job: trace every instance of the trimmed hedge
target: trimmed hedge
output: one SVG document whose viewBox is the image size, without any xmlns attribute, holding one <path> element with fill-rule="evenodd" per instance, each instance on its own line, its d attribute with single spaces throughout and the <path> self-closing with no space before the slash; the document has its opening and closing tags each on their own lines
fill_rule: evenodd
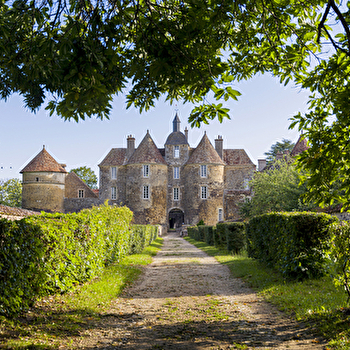
<svg viewBox="0 0 350 350">
<path fill-rule="evenodd" d="M 14 316 L 27 309 L 38 296 L 57 292 L 62 293 L 71 289 L 77 284 L 90 280 L 101 272 L 106 265 L 117 262 L 132 251 L 132 247 L 139 250 L 142 244 L 147 245 L 157 236 L 157 227 L 130 229 L 132 213 L 128 208 L 104 205 L 72 214 L 45 214 L 30 217 L 17 221 L 0 220 L 0 314 L 7 316 Z M 143 244 L 130 243 L 138 241 Z"/>
<path fill-rule="evenodd" d="M 337 218 L 328 214 L 304 212 L 302 213 L 271 213 L 258 216 L 252 218 L 247 225 L 246 230 L 248 245 L 248 255 L 276 268 L 284 275 L 291 278 L 299 279 L 322 276 L 327 270 L 330 260 L 329 256 L 331 248 L 332 232 L 332 224 L 338 222 Z"/>
<path fill-rule="evenodd" d="M 232 253 L 237 254 L 244 250 L 246 246 L 245 224 L 241 222 L 234 222 L 230 223 L 226 223 L 225 225 L 226 241 L 226 248 L 228 252 Z"/>
<path fill-rule="evenodd" d="M 156 239 L 158 234 L 158 226 L 146 225 L 132 225 L 131 228 L 130 245 L 130 249 L 129 254 L 137 254 L 142 252 L 145 247 L 146 247 L 153 242 L 152 241 Z"/>
<path fill-rule="evenodd" d="M 187 229 L 189 237 L 196 240 L 205 242 L 209 245 L 214 245 L 219 248 L 225 249 L 229 252 L 238 253 L 244 249 L 246 245 L 245 234 L 245 225 L 242 223 L 238 223 L 235 222 L 231 223 L 219 223 L 215 226 L 192 226 Z"/>
</svg>

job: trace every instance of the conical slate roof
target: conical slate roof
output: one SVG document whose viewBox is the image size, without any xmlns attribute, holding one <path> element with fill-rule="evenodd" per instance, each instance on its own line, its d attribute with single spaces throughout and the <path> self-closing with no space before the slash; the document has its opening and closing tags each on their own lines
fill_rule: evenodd
<svg viewBox="0 0 350 350">
<path fill-rule="evenodd" d="M 34 157 L 20 172 L 20 173 L 29 172 L 56 172 L 67 173 L 67 171 L 46 151 L 45 146 L 44 146 L 37 156 Z"/>
<path fill-rule="evenodd" d="M 155 144 L 148 131 L 147 133 L 135 151 L 129 159 L 128 164 L 141 164 L 146 163 L 167 164 Z"/>
<path fill-rule="evenodd" d="M 208 138 L 206 134 L 204 134 L 204 135 L 197 147 L 192 153 L 188 161 L 187 160 L 187 164 L 197 164 L 210 163 L 215 164 L 226 165 L 225 164 L 220 157 L 212 145 Z"/>
<path fill-rule="evenodd" d="M 126 149 L 124 148 L 112 148 L 105 158 L 102 161 L 99 165 L 100 166 L 119 166 L 124 164 L 126 160 Z"/>
</svg>

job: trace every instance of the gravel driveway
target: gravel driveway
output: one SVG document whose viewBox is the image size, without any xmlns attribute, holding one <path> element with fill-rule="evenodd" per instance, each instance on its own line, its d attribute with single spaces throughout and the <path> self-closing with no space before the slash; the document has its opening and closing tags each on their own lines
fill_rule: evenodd
<svg viewBox="0 0 350 350">
<path fill-rule="evenodd" d="M 162 349 L 187 349 L 191 350 L 222 349 L 326 349 L 326 344 L 309 333 L 306 327 L 292 320 L 259 297 L 239 279 L 232 278 L 227 267 L 219 264 L 217 261 L 175 234 L 168 234 L 164 239 L 164 245 L 151 264 L 146 267 L 142 276 L 138 281 L 124 292 L 122 296 L 114 301 L 111 308 L 93 330 L 87 330 L 75 345 L 82 349 L 133 349 L 137 350 Z"/>
</svg>

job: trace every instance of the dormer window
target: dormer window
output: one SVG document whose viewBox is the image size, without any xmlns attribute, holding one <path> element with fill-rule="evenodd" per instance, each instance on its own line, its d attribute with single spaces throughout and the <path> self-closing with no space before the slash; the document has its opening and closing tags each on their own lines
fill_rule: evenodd
<svg viewBox="0 0 350 350">
<path fill-rule="evenodd" d="M 202 178 L 206 178 L 207 176 L 207 165 L 201 165 L 200 168 L 200 175 Z"/>
<path fill-rule="evenodd" d="M 180 156 L 180 147 L 178 146 L 174 146 L 174 158 L 179 158 Z"/>
<path fill-rule="evenodd" d="M 144 178 L 148 178 L 149 176 L 149 165 L 143 165 L 143 176 Z"/>
</svg>

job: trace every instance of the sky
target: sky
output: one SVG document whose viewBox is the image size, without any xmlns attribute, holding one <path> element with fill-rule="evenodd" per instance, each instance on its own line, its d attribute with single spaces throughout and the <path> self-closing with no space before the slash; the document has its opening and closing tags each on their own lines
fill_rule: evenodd
<svg viewBox="0 0 350 350">
<path fill-rule="evenodd" d="M 308 93 L 290 85 L 286 87 L 280 84 L 278 79 L 265 75 L 232 86 L 242 93 L 237 102 L 224 103 L 224 106 L 230 108 L 231 120 L 226 120 L 221 124 L 217 121 L 192 130 L 187 120 L 193 105 L 179 103 L 171 105 L 163 100 L 156 102 L 155 108 L 141 114 L 134 108 L 126 110 L 125 96 L 120 95 L 115 98 L 109 120 L 91 119 L 84 121 L 65 121 L 54 115 L 50 117 L 43 107 L 35 114 L 26 109 L 21 96 L 13 95 L 6 102 L 0 100 L 0 179 L 21 178 L 20 172 L 30 160 L 40 152 L 44 144 L 47 151 L 60 163 L 67 164 L 66 170 L 88 165 L 98 176 L 99 172 L 98 165 L 113 147 L 126 147 L 126 137 L 133 134 L 137 147 L 148 130 L 158 148 L 163 148 L 167 137 L 172 131 L 172 122 L 177 112 L 181 122 L 181 132 L 186 126 L 189 130 L 189 145 L 196 148 L 205 131 L 213 145 L 215 137 L 222 135 L 224 142 L 224 148 L 244 148 L 255 165 L 258 159 L 265 158 L 264 153 L 270 150 L 271 146 L 284 138 L 296 142 L 299 136 L 297 129 L 289 130 L 290 118 L 298 112 L 306 112 Z"/>
</svg>

